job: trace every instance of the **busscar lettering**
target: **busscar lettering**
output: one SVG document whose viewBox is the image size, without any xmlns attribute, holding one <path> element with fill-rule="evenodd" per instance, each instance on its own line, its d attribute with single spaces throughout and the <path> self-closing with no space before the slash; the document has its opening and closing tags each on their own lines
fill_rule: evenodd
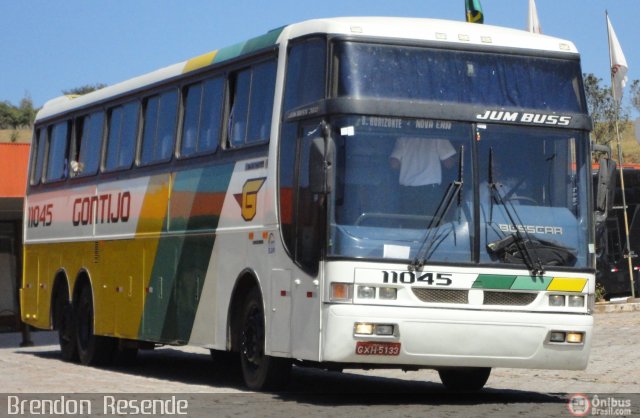
<svg viewBox="0 0 640 418">
<path fill-rule="evenodd" d="M 115 193 L 108 193 L 95 196 L 91 196 L 76 198 L 73 203 L 72 214 L 72 223 L 74 226 L 110 223 L 128 222 L 130 216 L 131 204 L 131 193 L 128 191 Z"/>
<path fill-rule="evenodd" d="M 49 203 L 49 204 L 29 206 L 28 209 L 28 215 L 27 226 L 28 228 L 47 227 L 52 225 L 53 219 L 53 204 Z"/>
<path fill-rule="evenodd" d="M 563 235 L 564 232 L 562 227 L 555 226 L 533 225 L 519 225 L 499 224 L 500 230 L 507 233 L 512 233 L 516 232 L 538 234 Z"/>
</svg>

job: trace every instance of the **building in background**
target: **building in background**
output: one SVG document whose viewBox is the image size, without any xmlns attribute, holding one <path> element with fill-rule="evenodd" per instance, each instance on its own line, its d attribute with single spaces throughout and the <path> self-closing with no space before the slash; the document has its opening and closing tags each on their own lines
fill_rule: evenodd
<svg viewBox="0 0 640 418">
<path fill-rule="evenodd" d="M 18 300 L 18 291 L 20 284 L 22 261 L 22 228 L 23 206 L 26 183 L 30 144 L 30 131 L 17 132 L 0 132 L 0 331 L 9 330 L 15 330 L 19 329 L 20 319 Z"/>
</svg>

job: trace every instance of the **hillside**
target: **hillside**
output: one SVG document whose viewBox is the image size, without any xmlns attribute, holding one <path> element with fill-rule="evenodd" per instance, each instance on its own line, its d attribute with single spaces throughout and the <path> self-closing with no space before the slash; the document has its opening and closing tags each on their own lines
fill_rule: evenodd
<svg viewBox="0 0 640 418">
<path fill-rule="evenodd" d="M 628 123 L 627 127 L 623 133 L 621 137 L 622 148 L 623 152 L 623 163 L 640 163 L 640 144 L 636 141 L 634 127 L 632 123 Z M 615 139 L 611 144 L 614 155 L 617 160 L 617 148 L 614 147 Z"/>
<path fill-rule="evenodd" d="M 0 143 L 14 142 L 21 143 L 30 143 L 31 139 L 32 131 L 30 130 L 0 130 Z"/>
</svg>

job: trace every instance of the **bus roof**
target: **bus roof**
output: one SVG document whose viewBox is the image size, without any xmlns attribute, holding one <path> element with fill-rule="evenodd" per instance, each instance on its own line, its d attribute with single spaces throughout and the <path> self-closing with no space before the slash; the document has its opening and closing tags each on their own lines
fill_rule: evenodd
<svg viewBox="0 0 640 418">
<path fill-rule="evenodd" d="M 38 113 L 36 121 L 49 118 L 58 114 L 92 105 L 163 81 L 205 67 L 233 59 L 280 43 L 286 39 L 291 39 L 311 34 L 327 33 L 328 34 L 371 37 L 439 42 L 446 44 L 489 46 L 527 50 L 537 50 L 543 53 L 569 53 L 578 54 L 574 44 L 566 40 L 520 30 L 481 24 L 421 18 L 371 17 L 341 17 L 310 20 L 275 29 L 255 38 L 198 56 L 193 58 L 104 88 L 81 96 L 62 96 L 48 101 Z"/>
</svg>

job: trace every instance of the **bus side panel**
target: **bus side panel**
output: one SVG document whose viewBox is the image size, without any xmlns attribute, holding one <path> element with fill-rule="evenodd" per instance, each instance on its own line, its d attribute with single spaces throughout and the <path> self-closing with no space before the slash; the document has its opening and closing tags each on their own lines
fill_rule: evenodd
<svg viewBox="0 0 640 418">
<path fill-rule="evenodd" d="M 215 239 L 214 232 L 218 225 L 223 204 L 233 170 L 234 164 L 224 164 L 176 173 L 171 192 L 167 230 L 170 234 L 162 238 L 158 244 L 154 264 L 150 267 L 151 275 L 149 286 L 154 291 L 148 293 L 145 304 L 143 325 L 139 332 L 141 339 L 164 342 L 186 343 L 189 339 Z"/>
<path fill-rule="evenodd" d="M 266 157 L 258 157 L 251 160 L 238 161 L 235 165 L 221 201 L 215 244 L 211 251 L 204 286 L 202 290 L 202 302 L 198 304 L 189 340 L 190 344 L 225 350 L 227 343 L 227 331 L 229 307 L 237 281 L 245 273 L 251 275 L 260 282 L 264 306 L 269 307 L 269 286 L 261 281 L 269 277 L 271 261 L 267 256 L 268 240 L 262 235 L 267 233 L 264 227 L 266 213 L 273 210 L 267 204 L 268 185 Z"/>
<path fill-rule="evenodd" d="M 38 286 L 40 274 L 40 263 L 38 247 L 33 245 L 26 245 L 24 249 L 23 274 L 23 282 L 20 291 L 20 295 L 21 317 L 22 321 L 38 328 L 48 328 L 48 322 L 41 322 L 38 310 Z"/>
</svg>

